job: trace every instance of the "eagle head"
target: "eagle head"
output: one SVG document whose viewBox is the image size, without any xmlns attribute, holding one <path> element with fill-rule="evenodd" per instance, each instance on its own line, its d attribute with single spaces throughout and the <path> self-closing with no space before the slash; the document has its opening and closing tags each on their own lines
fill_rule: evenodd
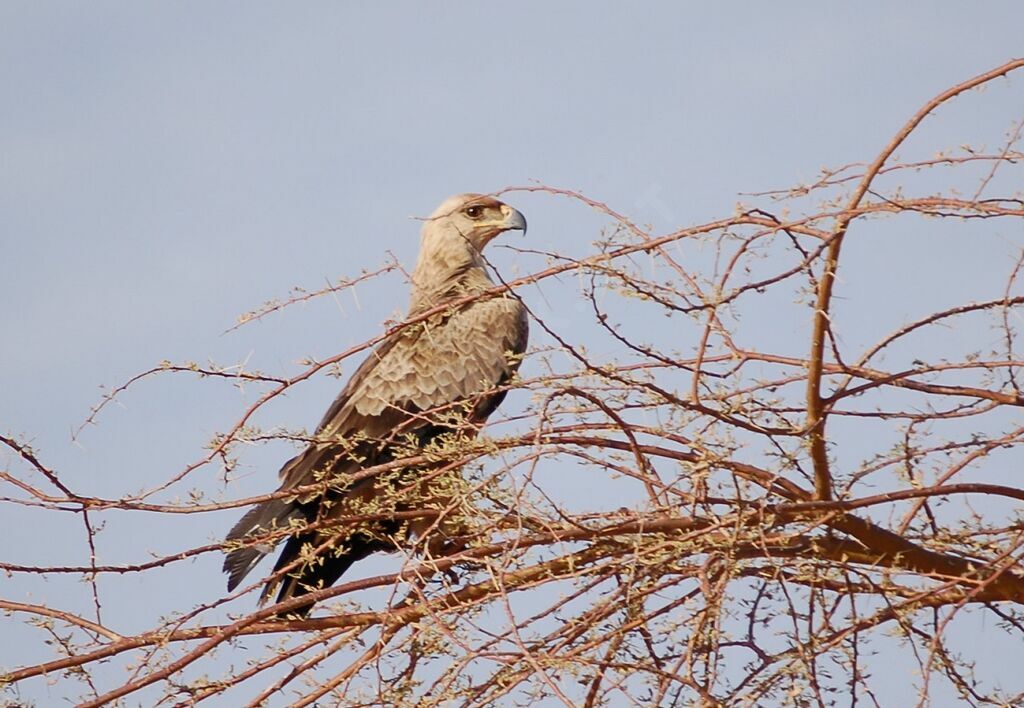
<svg viewBox="0 0 1024 708">
<path fill-rule="evenodd" d="M 482 250 L 491 240 L 504 231 L 515 230 L 526 232 L 527 224 L 524 216 L 517 210 L 491 196 L 471 193 L 466 193 L 453 196 L 445 200 L 426 221 L 423 230 L 425 245 L 428 240 L 457 239 L 470 244 L 478 251 Z"/>
</svg>

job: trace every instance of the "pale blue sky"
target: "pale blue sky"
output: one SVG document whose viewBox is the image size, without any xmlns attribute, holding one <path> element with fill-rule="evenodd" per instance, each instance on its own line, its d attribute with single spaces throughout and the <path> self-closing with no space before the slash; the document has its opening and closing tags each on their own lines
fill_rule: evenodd
<svg viewBox="0 0 1024 708">
<path fill-rule="evenodd" d="M 870 159 L 923 102 L 944 88 L 1023 53 L 1019 2 L 788 3 L 471 3 L 47 2 L 6 0 L 0 4 L 0 270 L 2 350 L 0 372 L 0 431 L 27 439 L 73 487 L 113 496 L 165 479 L 202 454 L 202 445 L 252 401 L 223 385 L 171 377 L 140 384 L 74 445 L 69 437 L 102 392 L 164 359 L 237 362 L 271 373 L 295 373 L 302 356 L 327 357 L 379 333 L 382 320 L 405 309 L 405 286 L 397 275 L 341 298 L 344 314 L 330 297 L 222 336 L 238 315 L 299 285 L 310 289 L 382 264 L 389 250 L 411 268 L 420 216 L 453 192 L 493 190 L 534 180 L 580 190 L 659 230 L 731 214 L 739 193 L 792 185 L 813 178 L 822 166 Z M 119 631 L 149 627 L 157 614 L 218 597 L 224 588 L 216 557 L 150 576 L 117 578 L 108 588 Z M 1024 79 L 946 108 L 906 149 L 920 156 L 1001 132 L 1024 113 Z M 121 563 L 219 538 L 237 513 L 178 518 L 136 517 L 100 537 L 102 560 Z M 27 564 L 80 563 L 87 558 L 78 523 L 53 528 L 50 516 L 5 506 L 0 517 L 3 559 Z M 903 234 L 891 223 L 878 241 L 849 245 L 848 283 L 898 324 L 906 313 L 888 313 L 874 283 L 908 279 L 912 304 L 915 242 L 936 234 Z M 607 221 L 566 201 L 516 193 L 508 197 L 531 221 L 527 246 L 583 255 Z M 278 402 L 259 421 L 266 425 L 312 426 L 340 385 L 322 377 Z M 84 586 L 66 578 L 44 582 L 18 577 L 0 579 L 0 597 L 89 611 Z M 239 497 L 269 489 L 286 448 L 270 446 L 245 461 L 251 473 L 228 492 Z M 1005 268 L 1000 253 L 950 239 L 951 259 L 975 282 Z M 0 618 L 23 643 L 0 642 L 0 667 L 38 660 L 34 631 Z M 41 681 L 23 687 L 22 697 L 47 706 L 65 694 Z M 496 248 L 491 256 L 509 275 L 539 264 Z M 764 323 L 765 336 L 786 337 L 786 323 Z M 1020 234 L 1005 230 L 1006 255 L 1021 244 Z M 0 468 L 18 468 L 11 455 L 0 452 Z M 550 314 L 550 303 L 537 296 L 532 304 Z"/>
</svg>

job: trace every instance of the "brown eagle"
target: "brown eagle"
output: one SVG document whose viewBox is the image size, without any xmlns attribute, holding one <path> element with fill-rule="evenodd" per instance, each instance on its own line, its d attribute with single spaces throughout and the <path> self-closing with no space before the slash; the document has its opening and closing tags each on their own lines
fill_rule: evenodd
<svg viewBox="0 0 1024 708">
<path fill-rule="evenodd" d="M 268 581 L 261 598 L 262 603 L 278 588 L 277 602 L 332 585 L 353 563 L 377 551 L 392 549 L 399 534 L 417 536 L 433 524 L 431 519 L 405 523 L 387 516 L 388 511 L 414 511 L 435 493 L 417 488 L 417 476 L 424 476 L 429 467 L 350 480 L 360 470 L 404 458 L 449 436 L 473 434 L 506 396 L 501 387 L 512 377 L 527 346 L 528 326 L 526 310 L 520 301 L 508 294 L 465 302 L 400 330 L 381 342 L 360 366 L 323 417 L 309 446 L 280 469 L 281 491 L 324 482 L 317 490 L 262 503 L 247 512 L 225 538 L 242 545 L 228 553 L 224 566 L 231 592 L 273 546 L 257 541 L 273 529 L 293 529 L 273 570 L 290 569 L 281 577 Z M 449 302 L 459 301 L 495 287 L 480 252 L 494 237 L 507 230 L 527 230 L 523 214 L 489 195 L 463 194 L 448 198 L 424 223 L 418 260 L 412 278 L 409 319 Z M 347 526 L 329 523 L 335 518 L 372 513 L 379 519 L 385 509 L 384 519 Z M 312 602 L 292 611 L 305 616 L 312 609 Z"/>
</svg>

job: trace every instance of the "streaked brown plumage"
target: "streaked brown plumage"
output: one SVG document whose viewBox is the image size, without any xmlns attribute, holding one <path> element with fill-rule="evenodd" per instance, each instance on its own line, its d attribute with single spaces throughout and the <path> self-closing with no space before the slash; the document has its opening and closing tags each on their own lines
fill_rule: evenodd
<svg viewBox="0 0 1024 708">
<path fill-rule="evenodd" d="M 413 490 L 424 469 L 370 478 L 349 484 L 349 474 L 408 455 L 410 447 L 424 447 L 459 428 L 459 435 L 469 435 L 494 411 L 506 394 L 496 390 L 513 375 L 527 343 L 526 310 L 518 300 L 508 295 L 470 302 L 435 315 L 384 340 L 360 366 L 324 416 L 309 447 L 281 467 L 282 491 L 329 480 L 330 488 L 261 504 L 248 511 L 228 534 L 227 541 L 246 541 L 272 530 L 359 514 L 411 510 L 432 497 L 429 488 L 396 499 L 396 489 Z M 449 198 L 429 218 L 423 227 L 420 253 L 414 273 L 409 318 L 441 305 L 494 287 L 480 253 L 491 239 L 506 230 L 526 230 L 526 221 L 519 212 L 488 195 L 464 194 Z M 277 602 L 333 584 L 352 563 L 374 552 L 395 548 L 390 538 L 398 534 L 420 534 L 431 522 L 403 524 L 393 518 L 347 529 L 329 528 L 299 531 L 289 537 L 274 569 L 296 566 L 279 581 L 267 582 L 261 602 L 279 586 Z M 272 547 L 249 544 L 229 552 L 223 568 L 229 574 L 228 589 L 232 591 Z M 294 611 L 305 615 L 312 607 L 312 602 Z M 310 550 L 322 548 L 311 560 Z"/>
</svg>

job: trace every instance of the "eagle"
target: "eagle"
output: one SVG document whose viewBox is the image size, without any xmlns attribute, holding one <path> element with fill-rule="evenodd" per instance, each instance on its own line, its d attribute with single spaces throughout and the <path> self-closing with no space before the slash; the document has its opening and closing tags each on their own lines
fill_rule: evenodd
<svg viewBox="0 0 1024 708">
<path fill-rule="evenodd" d="M 331 586 L 354 563 L 377 551 L 395 550 L 397 539 L 419 537 L 437 521 L 427 516 L 404 521 L 390 514 L 434 508 L 446 501 L 429 463 L 398 471 L 359 477 L 358 472 L 444 446 L 446 440 L 471 438 L 503 400 L 528 343 L 528 324 L 526 306 L 511 293 L 473 298 L 495 287 L 481 252 L 490 241 L 507 230 L 526 231 L 527 221 L 519 211 L 491 196 L 471 193 L 449 197 L 425 220 L 417 263 L 413 273 L 408 319 L 415 321 L 382 340 L 354 373 L 325 414 L 306 448 L 280 468 L 281 490 L 299 489 L 294 496 L 265 501 L 250 509 L 227 534 L 225 568 L 230 593 L 273 547 L 268 534 L 285 529 L 284 546 L 260 599 L 262 605 L 277 589 L 277 603 Z M 289 612 L 306 617 L 315 603 L 311 601 Z M 372 521 L 346 522 L 361 513 Z"/>
</svg>

